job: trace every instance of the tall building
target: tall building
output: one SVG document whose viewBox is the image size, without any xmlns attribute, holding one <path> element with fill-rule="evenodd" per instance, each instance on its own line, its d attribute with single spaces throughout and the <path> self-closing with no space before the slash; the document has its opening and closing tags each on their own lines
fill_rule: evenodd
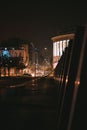
<svg viewBox="0 0 87 130">
<path fill-rule="evenodd" d="M 65 33 L 67 34 L 62 34 L 51 38 L 51 39 L 53 42 L 53 68 L 55 68 L 58 63 L 59 60 L 62 55 L 64 50 L 65 50 L 66 47 L 68 47 L 69 42 L 72 38 L 73 40 L 75 35 L 73 34 L 75 33 Z"/>
</svg>

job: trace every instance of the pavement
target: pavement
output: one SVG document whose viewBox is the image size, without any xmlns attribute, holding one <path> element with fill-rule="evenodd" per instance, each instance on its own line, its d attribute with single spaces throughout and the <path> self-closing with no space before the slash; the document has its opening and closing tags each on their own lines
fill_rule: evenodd
<svg viewBox="0 0 87 130">
<path fill-rule="evenodd" d="M 57 87 L 53 79 L 49 78 L 43 78 L 37 81 L 33 80 L 32 82 L 27 82 L 25 86 L 17 87 L 9 87 L 0 89 L 0 126 L 2 129 L 3 130 L 40 130 L 57 130 L 57 108 L 58 102 Z"/>
</svg>

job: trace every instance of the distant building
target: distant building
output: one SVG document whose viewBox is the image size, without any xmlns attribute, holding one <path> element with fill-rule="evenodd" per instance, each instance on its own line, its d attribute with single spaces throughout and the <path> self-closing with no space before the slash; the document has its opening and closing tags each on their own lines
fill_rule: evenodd
<svg viewBox="0 0 87 130">
<path fill-rule="evenodd" d="M 55 68 L 58 63 L 59 60 L 62 55 L 64 50 L 65 50 L 66 47 L 68 47 L 69 42 L 72 38 L 73 40 L 75 35 L 73 34 L 75 33 L 65 33 L 67 34 L 62 34 L 51 38 L 51 39 L 53 42 L 53 68 Z"/>
<path fill-rule="evenodd" d="M 17 38 L 13 39 L 11 39 L 7 41 L 4 41 L 0 42 L 0 74 L 1 76 L 5 76 L 10 75 L 10 76 L 18 74 L 21 75 L 22 73 L 22 68 L 26 67 L 29 63 L 29 45 L 28 41 L 24 40 L 21 40 Z"/>
</svg>

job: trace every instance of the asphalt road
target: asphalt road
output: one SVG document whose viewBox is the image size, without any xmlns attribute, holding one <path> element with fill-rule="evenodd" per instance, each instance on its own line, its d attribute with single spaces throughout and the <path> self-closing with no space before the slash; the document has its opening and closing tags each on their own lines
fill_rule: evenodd
<svg viewBox="0 0 87 130">
<path fill-rule="evenodd" d="M 19 130 L 56 130 L 57 128 L 57 110 L 58 100 L 57 87 L 53 79 L 51 78 L 41 78 L 43 79 L 35 80 L 31 80 L 23 83 L 23 81 L 22 80 L 22 84 L 17 86 L 13 85 L 5 88 L 0 88 L 0 129 L 3 130 L 14 130 L 12 129 Z"/>
</svg>

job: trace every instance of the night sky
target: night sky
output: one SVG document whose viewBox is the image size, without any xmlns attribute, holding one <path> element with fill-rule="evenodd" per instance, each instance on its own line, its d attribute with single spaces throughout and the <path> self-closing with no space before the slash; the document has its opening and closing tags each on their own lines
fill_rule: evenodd
<svg viewBox="0 0 87 130">
<path fill-rule="evenodd" d="M 68 28 L 74 26 L 85 24 L 87 20 L 87 6 L 84 0 L 82 2 L 74 0 L 70 1 L 62 1 L 60 2 L 59 0 L 51 2 L 38 2 L 32 1 L 32 4 L 29 0 L 28 2 L 24 1 L 25 2 L 19 1 L 21 2 L 15 0 L 15 2 L 8 2 L 2 1 L 0 4 L 0 41 L 4 40 L 8 40 L 8 39 L 13 37 L 17 37 L 21 39 L 26 39 L 34 43 L 35 46 L 41 49 L 42 49 L 45 47 L 47 47 L 50 52 L 52 49 L 52 43 L 51 38 L 54 36 L 58 35 L 58 33 L 61 29 Z"/>
</svg>

